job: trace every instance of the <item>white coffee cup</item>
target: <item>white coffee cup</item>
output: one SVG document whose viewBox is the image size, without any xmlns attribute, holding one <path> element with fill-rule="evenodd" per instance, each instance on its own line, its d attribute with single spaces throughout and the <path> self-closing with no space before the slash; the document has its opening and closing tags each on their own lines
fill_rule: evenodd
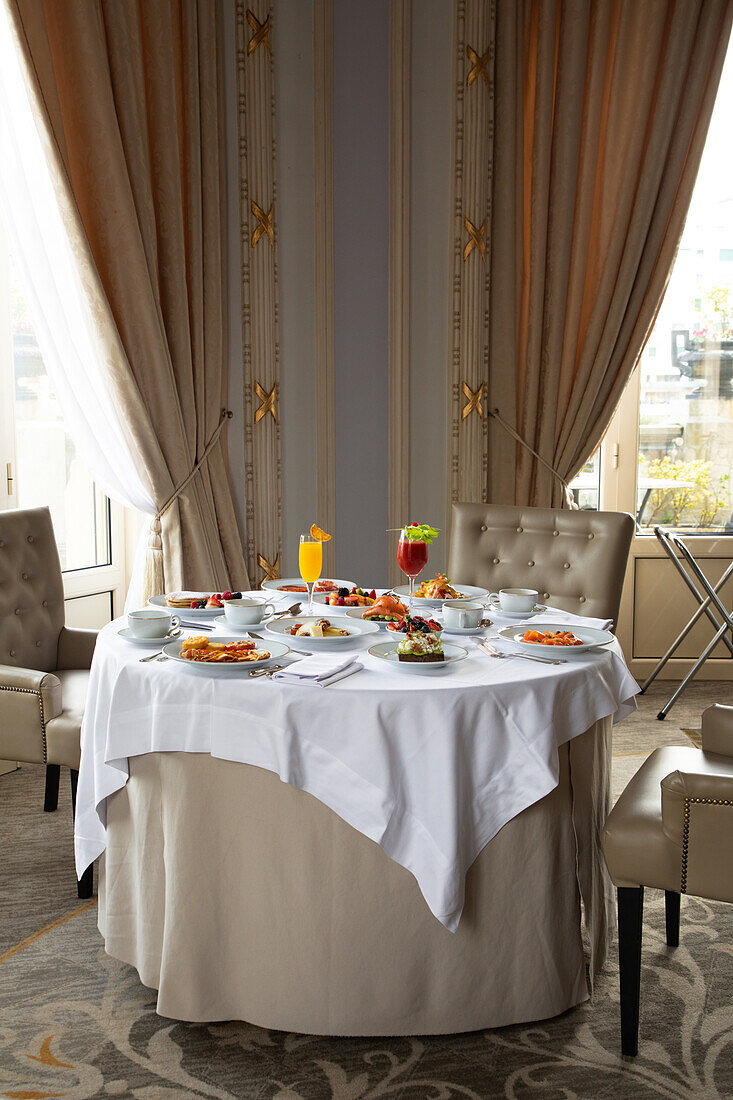
<svg viewBox="0 0 733 1100">
<path fill-rule="evenodd" d="M 234 626 L 258 625 L 266 616 L 274 614 L 274 606 L 255 597 L 243 597 L 224 601 L 224 611 L 226 620 Z"/>
<path fill-rule="evenodd" d="M 454 601 L 450 604 L 446 603 L 442 606 L 444 627 L 448 629 L 452 627 L 462 629 L 477 629 L 482 621 L 485 610 L 483 604 L 473 601 Z"/>
<path fill-rule="evenodd" d="M 163 609 L 153 608 L 145 608 L 135 611 L 129 612 L 127 618 L 128 626 L 133 636 L 140 638 L 152 638 L 161 639 L 167 636 L 172 629 L 178 626 L 180 621 L 178 617 Z"/>
<path fill-rule="evenodd" d="M 515 589 L 504 589 L 496 593 L 491 593 L 489 599 L 492 606 L 506 612 L 515 613 L 530 613 L 537 604 L 539 595 L 537 591 L 521 588 Z"/>
</svg>

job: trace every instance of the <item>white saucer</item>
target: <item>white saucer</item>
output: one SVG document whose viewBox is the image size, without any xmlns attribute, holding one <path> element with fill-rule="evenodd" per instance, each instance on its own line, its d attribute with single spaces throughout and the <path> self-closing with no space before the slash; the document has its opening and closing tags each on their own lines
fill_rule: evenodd
<svg viewBox="0 0 733 1100">
<path fill-rule="evenodd" d="M 470 628 L 450 627 L 443 625 L 443 632 L 446 634 L 453 634 L 467 636 L 476 636 L 483 635 L 489 627 L 487 626 L 480 626 L 476 628 Z"/>
<path fill-rule="evenodd" d="M 155 638 L 141 638 L 133 635 L 129 627 L 124 627 L 117 631 L 118 636 L 130 644 L 139 646 L 156 647 L 174 640 L 171 633 Z"/>
<path fill-rule="evenodd" d="M 529 612 L 511 612 L 502 610 L 498 604 L 487 602 L 485 606 L 488 612 L 491 614 L 497 615 L 512 619 L 524 620 L 546 611 L 547 605 L 537 605 Z"/>
<path fill-rule="evenodd" d="M 218 625 L 227 627 L 229 629 L 242 631 L 246 632 L 250 630 L 258 630 L 263 629 L 266 624 L 269 620 L 270 616 L 265 617 L 257 623 L 246 624 L 236 624 L 227 619 L 225 615 L 219 615 L 214 618 L 213 622 Z"/>
</svg>

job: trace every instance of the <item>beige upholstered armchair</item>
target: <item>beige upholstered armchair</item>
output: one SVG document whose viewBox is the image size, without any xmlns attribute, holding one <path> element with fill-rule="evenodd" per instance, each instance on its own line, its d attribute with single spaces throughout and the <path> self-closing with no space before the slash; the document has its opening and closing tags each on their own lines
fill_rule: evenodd
<svg viewBox="0 0 733 1100">
<path fill-rule="evenodd" d="M 733 706 L 715 705 L 704 712 L 702 719 L 702 751 L 692 747 L 666 747 L 655 749 L 624 790 L 605 824 L 603 840 L 605 856 L 618 896 L 622 1054 L 636 1055 L 638 1047 L 643 900 L 644 886 L 665 890 L 667 944 L 675 948 L 679 942 L 680 897 L 682 893 L 733 903 Z"/>
<path fill-rule="evenodd" d="M 611 619 L 616 625 L 629 548 L 634 530 L 634 519 L 626 513 L 586 511 L 467 503 L 456 503 L 452 510 L 449 575 L 459 582 L 481 586 L 495 592 L 504 587 L 525 587 L 539 591 L 541 600 L 576 614 Z"/>
<path fill-rule="evenodd" d="M 80 757 L 80 732 L 90 666 L 96 640 L 95 631 L 69 629 L 65 625 L 64 595 L 60 563 L 48 508 L 0 512 L 0 758 L 47 765 L 44 810 L 51 811 L 57 808 L 60 766 L 70 768 L 72 799 L 74 809 Z M 78 883 L 78 897 L 92 896 L 91 866 Z"/>
</svg>

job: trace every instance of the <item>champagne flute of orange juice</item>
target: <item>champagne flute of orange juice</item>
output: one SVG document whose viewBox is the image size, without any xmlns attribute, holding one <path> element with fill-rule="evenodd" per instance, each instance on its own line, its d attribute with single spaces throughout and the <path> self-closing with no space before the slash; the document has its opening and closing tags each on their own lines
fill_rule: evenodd
<svg viewBox="0 0 733 1100">
<path fill-rule="evenodd" d="M 308 614 L 313 615 L 313 591 L 314 585 L 320 577 L 322 568 L 322 542 L 310 534 L 300 535 L 299 560 L 300 575 L 306 584 L 308 591 Z"/>
</svg>

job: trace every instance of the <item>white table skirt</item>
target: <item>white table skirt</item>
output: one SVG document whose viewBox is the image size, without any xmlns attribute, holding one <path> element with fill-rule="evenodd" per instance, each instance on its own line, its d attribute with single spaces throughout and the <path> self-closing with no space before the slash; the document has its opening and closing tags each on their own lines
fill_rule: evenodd
<svg viewBox="0 0 733 1100">
<path fill-rule="evenodd" d="M 75 835 L 78 874 L 105 849 L 106 799 L 127 783 L 130 757 L 160 751 L 206 752 L 217 758 L 251 764 L 275 773 L 286 783 L 312 794 L 353 827 L 381 846 L 391 858 L 413 873 L 431 912 L 451 932 L 457 928 L 463 907 L 466 872 L 481 851 L 508 821 L 553 790 L 559 780 L 558 747 L 607 716 L 624 717 L 638 688 L 623 662 L 618 645 L 601 652 L 570 655 L 565 666 L 545 666 L 518 660 L 494 661 L 473 649 L 454 673 L 415 678 L 380 668 L 364 653 L 365 671 L 323 690 L 215 672 L 209 676 L 170 662 L 139 663 L 140 652 L 117 637 L 119 621 L 101 631 L 94 656 L 83 728 Z"/>
</svg>

